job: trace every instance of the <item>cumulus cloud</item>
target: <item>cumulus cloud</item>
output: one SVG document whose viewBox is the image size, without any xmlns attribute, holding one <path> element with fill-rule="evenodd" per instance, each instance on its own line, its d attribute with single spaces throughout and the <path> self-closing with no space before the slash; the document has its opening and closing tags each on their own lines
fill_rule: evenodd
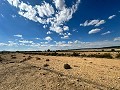
<svg viewBox="0 0 120 90">
<path fill-rule="evenodd" d="M 53 39 L 49 36 L 48 35 L 45 39 L 45 40 L 50 41 Z"/>
<path fill-rule="evenodd" d="M 116 37 L 115 39 L 114 37 L 114 41 L 120 41 L 120 37 Z"/>
<path fill-rule="evenodd" d="M 85 26 L 83 27 L 90 26 L 96 26 L 96 27 L 101 25 L 105 23 L 107 21 L 103 20 L 89 20 L 91 21 L 87 20 L 82 24 L 79 25 L 81 26 Z"/>
<path fill-rule="evenodd" d="M 50 30 L 60 34 L 61 33 L 63 33 L 63 31 L 69 30 L 69 27 L 64 25 L 64 23 L 69 21 L 72 17 L 72 16 L 76 11 L 80 2 L 80 0 L 77 0 L 75 4 L 74 3 L 71 7 L 67 7 L 64 0 L 53 0 L 53 2 L 51 2 L 56 6 L 54 7 L 53 8 L 52 4 L 51 5 L 48 3 L 44 1 L 40 4 L 42 5 L 37 5 L 33 6 L 18 0 L 7 0 L 11 5 L 16 7 L 19 8 L 18 14 L 26 18 L 35 22 L 38 22 L 46 26 L 43 26 L 45 29 L 48 25 L 49 29 Z"/>
<path fill-rule="evenodd" d="M 92 34 L 97 33 L 101 31 L 101 29 L 97 28 L 95 29 L 93 29 L 88 32 L 88 34 Z"/>
<path fill-rule="evenodd" d="M 107 32 L 100 34 L 103 35 L 110 34 L 112 32 L 108 31 Z"/>
<path fill-rule="evenodd" d="M 112 15 L 111 17 L 110 15 L 108 19 L 114 19 L 112 18 L 116 17 L 116 15 Z"/>
</svg>

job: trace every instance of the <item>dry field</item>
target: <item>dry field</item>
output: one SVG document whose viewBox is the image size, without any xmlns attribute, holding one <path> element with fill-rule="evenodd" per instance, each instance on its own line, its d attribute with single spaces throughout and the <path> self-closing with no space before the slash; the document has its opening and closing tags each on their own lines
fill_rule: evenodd
<svg viewBox="0 0 120 90">
<path fill-rule="evenodd" d="M 52 56 L 32 55 L 28 55 L 17 53 L 12 53 L 10 54 L 0 54 L 0 90 L 120 90 L 120 59 L 112 59 L 98 58 L 72 57 L 56 56 Z M 71 67 L 71 69 L 66 69 L 64 68 L 64 64 L 69 64 Z"/>
</svg>

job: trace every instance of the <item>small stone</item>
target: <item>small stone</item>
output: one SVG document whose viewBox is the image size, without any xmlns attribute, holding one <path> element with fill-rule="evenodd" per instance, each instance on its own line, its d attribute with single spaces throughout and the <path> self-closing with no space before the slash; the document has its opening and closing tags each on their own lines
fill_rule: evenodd
<svg viewBox="0 0 120 90">
<path fill-rule="evenodd" d="M 79 79 L 76 80 L 79 82 Z"/>
<path fill-rule="evenodd" d="M 60 84 L 57 85 L 60 86 Z"/>
<path fill-rule="evenodd" d="M 92 63 L 94 62 L 89 62 Z"/>
<path fill-rule="evenodd" d="M 120 79 L 120 77 L 117 78 Z"/>
<path fill-rule="evenodd" d="M 46 61 L 51 61 L 48 59 L 46 59 Z"/>
</svg>

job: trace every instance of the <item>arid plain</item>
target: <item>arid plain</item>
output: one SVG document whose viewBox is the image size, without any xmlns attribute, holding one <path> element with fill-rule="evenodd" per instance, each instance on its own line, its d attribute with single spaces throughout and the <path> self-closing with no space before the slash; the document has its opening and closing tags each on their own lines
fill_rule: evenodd
<svg viewBox="0 0 120 90">
<path fill-rule="evenodd" d="M 86 57 L 77 57 L 71 56 L 73 57 L 63 56 L 49 56 L 34 54 L 12 53 L 3 53 L 5 54 L 0 54 L 0 90 L 120 90 L 120 59 L 115 58 L 111 59 L 102 58 Z M 66 69 L 64 68 L 64 64 L 69 64 L 71 68 L 72 69 Z"/>
</svg>

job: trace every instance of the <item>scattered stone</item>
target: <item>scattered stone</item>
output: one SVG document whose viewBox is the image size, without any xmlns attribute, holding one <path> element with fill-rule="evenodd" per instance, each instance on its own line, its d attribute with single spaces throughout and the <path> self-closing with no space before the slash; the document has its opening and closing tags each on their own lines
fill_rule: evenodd
<svg viewBox="0 0 120 90">
<path fill-rule="evenodd" d="M 13 61 L 9 62 L 12 63 L 16 63 Z"/>
<path fill-rule="evenodd" d="M 37 57 L 36 56 L 36 60 L 41 60 L 41 58 Z"/>
<path fill-rule="evenodd" d="M 120 77 L 117 78 L 120 79 Z"/>
<path fill-rule="evenodd" d="M 94 62 L 89 62 L 92 63 Z"/>
<path fill-rule="evenodd" d="M 46 61 L 51 61 L 48 59 L 46 59 Z"/>
<path fill-rule="evenodd" d="M 109 68 L 112 69 L 114 68 Z"/>
<path fill-rule="evenodd" d="M 75 80 L 79 82 L 80 80 L 79 79 Z"/>
<path fill-rule="evenodd" d="M 41 70 L 41 68 L 38 69 Z"/>
<path fill-rule="evenodd" d="M 47 64 L 42 65 L 45 67 L 46 67 L 50 66 Z"/>
<path fill-rule="evenodd" d="M 80 66 L 74 65 L 74 67 L 78 67 Z"/>
<path fill-rule="evenodd" d="M 59 86 L 60 86 L 60 84 L 56 85 Z"/>
<path fill-rule="evenodd" d="M 64 69 L 71 69 L 71 66 L 68 64 L 64 64 Z"/>
<path fill-rule="evenodd" d="M 45 75 L 45 73 L 42 74 Z"/>
</svg>

